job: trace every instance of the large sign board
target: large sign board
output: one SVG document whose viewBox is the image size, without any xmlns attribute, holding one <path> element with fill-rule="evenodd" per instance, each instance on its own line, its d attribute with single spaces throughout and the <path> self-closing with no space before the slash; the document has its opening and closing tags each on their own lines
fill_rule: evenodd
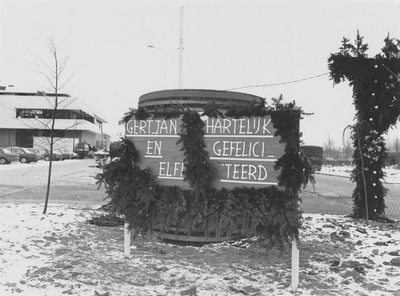
<svg viewBox="0 0 400 296">
<path fill-rule="evenodd" d="M 208 118 L 204 120 L 205 125 L 204 129 L 206 149 L 209 153 L 210 161 L 216 171 L 215 181 L 210 185 L 218 189 L 223 187 L 228 188 L 247 186 L 264 187 L 277 184 L 277 177 L 279 173 L 273 169 L 276 160 L 284 154 L 285 145 L 279 142 L 279 137 L 274 136 L 275 132 L 270 116 L 262 117 L 241 118 L 237 119 L 229 118 Z M 164 185 L 176 185 L 182 188 L 189 188 L 189 184 L 183 181 L 183 172 L 184 168 L 182 146 L 178 144 L 181 121 L 178 117 L 177 119 L 164 119 L 130 120 L 126 125 L 126 137 L 134 143 L 140 155 L 142 168 L 149 167 L 158 179 L 158 183 Z"/>
</svg>

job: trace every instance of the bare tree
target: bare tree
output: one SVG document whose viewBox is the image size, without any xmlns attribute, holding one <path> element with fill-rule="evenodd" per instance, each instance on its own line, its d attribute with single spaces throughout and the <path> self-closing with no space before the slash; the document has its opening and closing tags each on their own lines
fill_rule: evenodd
<svg viewBox="0 0 400 296">
<path fill-rule="evenodd" d="M 352 158 L 353 150 L 352 141 L 349 134 L 345 131 L 343 132 L 342 143 L 343 141 L 342 145 L 343 157 L 345 161 L 347 161 Z"/>
<path fill-rule="evenodd" d="M 336 149 L 334 141 L 331 137 L 329 133 L 328 137 L 327 142 L 325 142 L 323 147 L 324 149 L 324 156 L 326 160 L 331 160 L 335 158 L 338 158 L 339 154 L 339 152 L 337 148 Z"/>
<path fill-rule="evenodd" d="M 400 164 L 400 147 L 399 138 L 395 138 L 393 142 L 393 148 L 392 150 L 394 155 L 393 164 Z"/>
<path fill-rule="evenodd" d="M 40 72 L 46 79 L 54 95 L 52 96 L 47 96 L 47 98 L 53 107 L 52 117 L 49 121 L 41 123 L 49 128 L 50 138 L 50 143 L 49 147 L 50 155 L 47 184 L 45 202 L 43 211 L 43 215 L 47 213 L 47 209 L 50 191 L 51 183 L 52 167 L 54 142 L 55 136 L 55 126 L 57 111 L 61 103 L 65 103 L 65 99 L 62 97 L 60 97 L 60 91 L 68 82 L 76 72 L 76 71 L 70 75 L 64 80 L 63 75 L 67 65 L 68 57 L 67 57 L 62 60 L 58 57 L 56 44 L 52 38 L 47 38 L 47 47 L 51 55 L 52 61 L 53 64 L 50 65 L 43 60 L 38 57 L 40 64 Z"/>
<path fill-rule="evenodd" d="M 77 72 L 77 70 L 71 74 L 65 75 L 68 57 L 61 60 L 58 55 L 57 48 L 53 38 L 46 37 L 46 47 L 50 54 L 49 63 L 35 54 L 37 60 L 36 65 L 38 69 L 37 72 L 44 77 L 48 84 L 48 94 L 44 91 L 38 91 L 35 95 L 46 98 L 50 110 L 52 115 L 46 116 L 40 116 L 37 113 L 32 120 L 25 120 L 21 118 L 22 110 L 16 109 L 15 105 L 11 101 L 7 102 L 3 100 L 0 104 L 3 108 L 10 116 L 20 118 L 19 121 L 29 129 L 34 130 L 46 131 L 46 137 L 43 138 L 45 142 L 41 142 L 42 148 L 48 148 L 50 154 L 46 194 L 43 214 L 47 214 L 47 209 L 50 191 L 52 170 L 52 165 L 54 150 L 54 144 L 58 141 L 65 137 L 58 134 L 66 135 L 67 131 L 72 131 L 85 122 L 84 118 L 78 116 L 64 125 L 62 129 L 55 130 L 56 119 L 60 110 L 65 110 L 74 103 L 76 99 L 60 92 L 63 88 Z M 35 114 L 29 114 L 33 116 Z"/>
</svg>

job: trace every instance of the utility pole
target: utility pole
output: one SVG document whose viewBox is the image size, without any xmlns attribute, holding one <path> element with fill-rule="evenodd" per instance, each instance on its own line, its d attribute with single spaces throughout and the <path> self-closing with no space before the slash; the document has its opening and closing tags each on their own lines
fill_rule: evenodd
<svg viewBox="0 0 400 296">
<path fill-rule="evenodd" d="M 182 73 L 183 55 L 183 7 L 181 7 L 180 14 L 180 25 L 179 44 L 179 89 L 182 89 Z"/>
<path fill-rule="evenodd" d="M 167 89 L 167 53 L 172 50 L 174 50 L 175 49 L 170 49 L 166 50 L 155 46 L 153 45 L 149 45 L 146 47 L 150 48 L 160 50 L 164 52 L 164 88 Z"/>
</svg>

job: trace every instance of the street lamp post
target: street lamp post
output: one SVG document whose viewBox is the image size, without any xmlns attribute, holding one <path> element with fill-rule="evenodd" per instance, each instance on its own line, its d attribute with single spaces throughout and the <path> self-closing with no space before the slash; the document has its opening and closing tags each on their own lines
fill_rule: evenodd
<svg viewBox="0 0 400 296">
<path fill-rule="evenodd" d="M 148 48 L 156 49 L 164 52 L 164 87 L 166 90 L 167 78 L 167 54 L 170 50 L 171 51 L 175 49 L 170 49 L 166 50 L 152 45 L 148 45 Z"/>
</svg>

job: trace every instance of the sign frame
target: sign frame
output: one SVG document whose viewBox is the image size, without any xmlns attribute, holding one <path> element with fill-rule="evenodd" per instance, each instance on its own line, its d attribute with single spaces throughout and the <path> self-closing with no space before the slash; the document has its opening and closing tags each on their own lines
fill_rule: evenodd
<svg viewBox="0 0 400 296">
<path fill-rule="evenodd" d="M 275 162 L 285 153 L 285 143 L 281 143 L 280 138 L 275 136 L 276 130 L 273 126 L 270 114 L 263 117 L 219 118 L 202 118 L 204 122 L 204 141 L 209 157 L 210 164 L 214 167 L 216 176 L 210 185 L 215 189 L 242 187 L 266 187 L 278 184 L 279 171 L 274 169 Z M 168 119 L 155 119 L 137 120 L 133 118 L 126 123 L 125 127 L 126 137 L 135 144 L 141 159 L 139 165 L 143 168 L 149 167 L 160 185 L 175 185 L 185 189 L 189 189 L 189 183 L 184 181 L 184 167 L 182 145 L 178 143 L 181 131 L 181 117 Z"/>
</svg>

